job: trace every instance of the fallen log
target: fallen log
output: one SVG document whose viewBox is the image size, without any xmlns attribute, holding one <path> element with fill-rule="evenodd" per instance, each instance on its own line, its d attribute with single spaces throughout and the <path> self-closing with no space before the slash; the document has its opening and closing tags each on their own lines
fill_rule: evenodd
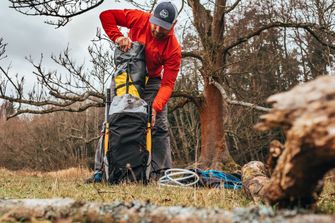
<svg viewBox="0 0 335 223">
<path fill-rule="evenodd" d="M 261 116 L 261 122 L 256 125 L 256 129 L 263 131 L 278 127 L 283 128 L 286 136 L 286 141 L 280 156 L 270 179 L 265 181 L 261 193 L 256 193 L 263 200 L 272 204 L 277 204 L 284 207 L 293 206 L 309 206 L 315 203 L 322 188 L 322 180 L 325 174 L 330 170 L 335 167 L 335 76 L 324 76 L 303 85 L 295 87 L 290 91 L 274 95 L 269 98 L 268 102 L 273 104 L 273 107 L 268 114 Z"/>
<path fill-rule="evenodd" d="M 296 211 L 275 211 L 270 207 L 263 206 L 247 208 L 240 208 L 229 212 L 221 209 L 213 209 L 182 207 L 160 207 L 152 205 L 148 203 L 134 202 L 126 203 L 122 202 L 106 203 L 98 203 L 80 202 L 69 199 L 47 199 L 43 200 L 33 199 L 25 200 L 0 200 L 0 222 L 39 222 L 47 220 L 53 222 L 106 222 L 111 223 L 115 222 L 120 223 L 128 222 L 175 223 L 191 223 L 213 222 L 217 223 L 262 222 L 283 222 L 294 223 L 303 222 L 307 223 L 310 222 L 331 223 L 335 221 L 335 216 L 319 215 L 304 213 L 300 213 Z"/>
</svg>

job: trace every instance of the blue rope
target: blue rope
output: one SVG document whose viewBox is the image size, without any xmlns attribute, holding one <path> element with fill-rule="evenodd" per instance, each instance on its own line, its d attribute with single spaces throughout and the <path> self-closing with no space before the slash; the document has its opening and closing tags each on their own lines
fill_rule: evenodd
<svg viewBox="0 0 335 223">
<path fill-rule="evenodd" d="M 197 172 L 200 176 L 202 178 L 209 181 L 212 179 L 217 180 L 218 187 L 223 184 L 224 188 L 227 189 L 242 189 L 242 180 L 237 177 L 233 175 L 223 172 L 224 171 L 210 170 L 204 171 L 197 169 Z"/>
</svg>

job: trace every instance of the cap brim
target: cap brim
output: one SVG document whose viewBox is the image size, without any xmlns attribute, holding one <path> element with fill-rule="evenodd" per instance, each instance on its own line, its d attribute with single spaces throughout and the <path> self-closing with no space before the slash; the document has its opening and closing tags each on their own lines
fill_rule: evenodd
<svg viewBox="0 0 335 223">
<path fill-rule="evenodd" d="M 150 23 L 154 24 L 163 28 L 167 30 L 170 30 L 172 28 L 173 24 L 167 22 L 156 17 L 152 15 L 149 21 L 150 21 Z"/>
</svg>

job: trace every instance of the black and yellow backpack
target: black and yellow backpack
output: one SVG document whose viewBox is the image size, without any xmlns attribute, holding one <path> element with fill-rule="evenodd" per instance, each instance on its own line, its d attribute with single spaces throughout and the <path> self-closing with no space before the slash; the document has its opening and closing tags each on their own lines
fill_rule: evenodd
<svg viewBox="0 0 335 223">
<path fill-rule="evenodd" d="M 111 83 L 111 100 L 108 112 L 108 124 L 107 135 L 108 139 L 105 140 L 105 162 L 106 177 L 109 183 L 115 184 L 126 181 L 147 183 L 149 177 L 150 169 L 149 169 L 151 158 L 150 154 L 151 150 L 150 113 L 150 106 L 142 99 L 144 95 L 144 91 L 147 75 L 144 52 L 144 46 L 134 41 L 131 48 L 127 53 L 116 48 L 114 56 L 116 70 L 113 75 Z"/>
</svg>

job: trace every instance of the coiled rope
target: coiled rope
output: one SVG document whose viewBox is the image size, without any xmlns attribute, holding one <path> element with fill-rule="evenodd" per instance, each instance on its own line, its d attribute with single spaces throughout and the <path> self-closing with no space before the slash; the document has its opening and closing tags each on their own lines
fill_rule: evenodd
<svg viewBox="0 0 335 223">
<path fill-rule="evenodd" d="M 165 171 L 165 174 L 158 181 L 160 186 L 168 186 L 187 187 L 192 186 L 196 184 L 199 180 L 200 179 L 198 175 L 194 172 L 186 169 L 174 168 Z"/>
</svg>

